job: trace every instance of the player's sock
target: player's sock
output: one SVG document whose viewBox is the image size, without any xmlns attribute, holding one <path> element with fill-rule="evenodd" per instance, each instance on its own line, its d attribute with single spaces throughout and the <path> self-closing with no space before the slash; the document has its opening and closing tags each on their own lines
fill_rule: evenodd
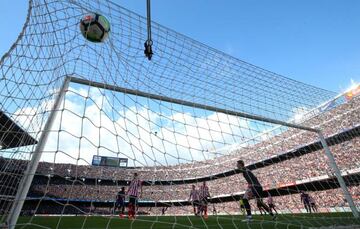
<svg viewBox="0 0 360 229">
<path fill-rule="evenodd" d="M 130 203 L 128 207 L 128 217 L 131 218 L 132 210 L 132 204 Z"/>
<path fill-rule="evenodd" d="M 132 205 L 131 212 L 131 217 L 134 217 L 135 206 Z"/>
<path fill-rule="evenodd" d="M 247 216 L 251 216 L 251 207 L 248 200 L 247 199 L 243 199 L 243 203 L 245 207 L 247 214 Z"/>
</svg>

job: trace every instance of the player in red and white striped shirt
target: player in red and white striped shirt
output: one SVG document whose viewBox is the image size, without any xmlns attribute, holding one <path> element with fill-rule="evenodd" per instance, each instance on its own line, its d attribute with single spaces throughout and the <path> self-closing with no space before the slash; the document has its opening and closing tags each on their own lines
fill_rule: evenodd
<svg viewBox="0 0 360 229">
<path fill-rule="evenodd" d="M 205 218 L 207 218 L 207 211 L 208 199 L 210 196 L 209 190 L 208 185 L 207 187 L 205 180 L 201 186 L 200 185 L 199 192 L 199 197 L 201 204 L 201 212 L 203 212 Z"/>
<path fill-rule="evenodd" d="M 134 173 L 134 175 L 133 179 L 130 183 L 127 193 L 128 197 L 129 195 L 129 200 L 128 211 L 129 219 L 133 219 L 135 216 L 135 211 L 138 197 L 141 197 L 142 191 L 142 181 L 138 178 L 138 174 L 136 173 Z"/>
<path fill-rule="evenodd" d="M 198 189 L 197 191 L 195 185 L 192 185 L 192 189 L 190 193 L 189 199 L 188 201 L 192 200 L 193 210 L 194 214 L 197 216 L 199 212 L 200 203 L 199 198 L 199 194 Z"/>
</svg>

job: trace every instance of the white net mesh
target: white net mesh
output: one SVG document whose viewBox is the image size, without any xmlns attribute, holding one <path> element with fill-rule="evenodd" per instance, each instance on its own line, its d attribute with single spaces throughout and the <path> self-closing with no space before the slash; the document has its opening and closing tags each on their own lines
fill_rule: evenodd
<svg viewBox="0 0 360 229">
<path fill-rule="evenodd" d="M 264 122 L 259 119 L 270 119 L 322 130 L 355 204 L 360 201 L 359 176 L 360 171 L 359 138 L 359 97 L 339 96 L 332 92 L 301 83 L 241 61 L 152 22 L 152 31 L 154 56 L 150 62 L 145 57 L 143 44 L 146 39 L 146 19 L 111 2 L 90 0 L 82 1 L 34 0 L 29 2 L 29 14 L 22 33 L 6 55 L 1 59 L 0 102 L 1 111 L 0 190 L 1 222 L 6 222 L 13 213 L 10 208 L 16 204 L 15 197 L 32 154 L 40 144 L 44 144 L 40 161 L 17 224 L 27 224 L 27 228 L 39 226 L 47 228 L 173 228 L 288 228 L 359 224 L 359 220 L 354 217 L 325 154 L 317 133 L 292 127 Z M 135 171 L 143 182 L 143 190 L 136 209 L 136 220 L 119 219 L 115 197 L 122 186 L 128 191 Z M 104 15 L 111 23 L 111 31 L 107 40 L 102 43 L 93 43 L 85 40 L 79 29 L 80 18 L 94 12 Z M 248 197 L 253 217 L 251 222 L 244 222 L 239 203 L 248 189 L 248 183 L 236 168 L 237 160 L 243 160 L 260 182 L 264 191 L 258 198 Z M 195 213 L 202 216 L 192 216 L 194 211 L 189 200 L 192 184 L 198 190 L 204 180 L 209 189 L 207 209 Z M 266 205 L 271 204 L 271 195 L 278 217 L 261 216 L 255 199 L 263 198 Z M 311 196 L 309 203 L 300 199 L 301 192 Z M 92 164 L 98 162 L 95 156 L 102 156 L 99 167 Z M 69 86 L 61 90 L 64 81 L 69 79 Z M 44 219 L 41 214 L 58 216 Z M 82 215 L 72 219 L 63 215 Z M 125 199 L 126 206 L 130 202 L 128 194 Z M 51 113 L 56 115 L 51 123 Z M 56 107 L 57 97 L 61 103 Z M 51 124 L 48 131 L 45 124 Z"/>
</svg>

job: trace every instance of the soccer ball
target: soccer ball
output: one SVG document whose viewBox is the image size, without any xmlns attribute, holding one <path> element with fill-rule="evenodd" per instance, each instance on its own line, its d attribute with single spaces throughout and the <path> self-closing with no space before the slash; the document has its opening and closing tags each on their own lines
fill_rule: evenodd
<svg viewBox="0 0 360 229">
<path fill-rule="evenodd" d="M 103 16 L 99 14 L 95 13 L 91 14 L 88 14 L 83 17 L 80 22 L 80 29 L 83 36 L 88 40 L 92 42 L 102 42 L 107 38 L 110 31 L 110 24 L 108 20 Z"/>
</svg>

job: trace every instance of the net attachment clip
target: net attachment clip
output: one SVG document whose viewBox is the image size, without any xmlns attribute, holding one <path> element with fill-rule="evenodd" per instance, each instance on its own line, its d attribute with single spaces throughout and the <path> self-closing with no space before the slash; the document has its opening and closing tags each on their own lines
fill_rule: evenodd
<svg viewBox="0 0 360 229">
<path fill-rule="evenodd" d="M 149 59 L 147 60 L 151 60 L 153 53 L 152 48 L 152 44 L 153 44 L 152 40 L 147 40 L 144 44 L 145 49 L 144 52 L 145 56 Z"/>
</svg>

